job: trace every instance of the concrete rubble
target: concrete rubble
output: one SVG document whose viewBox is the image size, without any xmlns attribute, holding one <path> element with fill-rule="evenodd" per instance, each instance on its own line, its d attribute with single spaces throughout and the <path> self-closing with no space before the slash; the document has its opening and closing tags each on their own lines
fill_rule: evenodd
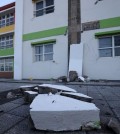
<svg viewBox="0 0 120 134">
<path fill-rule="evenodd" d="M 71 88 L 65 86 L 59 85 L 46 84 L 43 84 L 35 86 L 29 88 L 29 91 L 24 91 L 28 96 L 26 97 L 29 101 L 31 103 L 30 108 L 30 115 L 33 122 L 35 128 L 39 130 L 54 131 L 68 131 L 81 130 L 84 128 L 88 129 L 88 127 L 91 129 L 98 129 L 101 127 L 97 127 L 94 125 L 99 123 L 97 122 L 100 122 L 100 118 L 99 116 L 100 110 L 94 105 L 96 104 L 91 103 L 93 99 L 90 97 L 86 95 L 79 93 L 77 93 L 77 91 Z M 35 90 L 35 91 L 32 90 L 36 89 Z M 92 125 L 92 126 L 89 125 L 93 124 Z M 32 95 L 32 100 L 31 98 Z"/>
</svg>

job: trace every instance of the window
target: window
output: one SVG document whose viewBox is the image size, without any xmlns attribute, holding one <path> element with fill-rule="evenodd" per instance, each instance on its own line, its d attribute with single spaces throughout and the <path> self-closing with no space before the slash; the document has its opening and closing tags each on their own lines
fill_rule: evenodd
<svg viewBox="0 0 120 134">
<path fill-rule="evenodd" d="M 2 36 L 0 38 L 0 49 L 12 48 L 13 46 L 13 34 L 8 34 L 10 35 Z"/>
<path fill-rule="evenodd" d="M 37 2 L 36 1 L 35 13 L 34 13 L 36 17 L 41 16 L 45 14 L 48 14 L 54 12 L 54 0 L 41 0 Z"/>
<path fill-rule="evenodd" d="M 47 44 L 45 45 L 41 45 L 35 46 L 35 59 L 36 63 L 38 61 L 46 61 L 53 60 L 53 44 Z"/>
<path fill-rule="evenodd" d="M 99 56 L 102 57 L 109 57 L 120 56 L 120 35 L 115 35 L 117 36 L 103 37 L 99 38 Z"/>
<path fill-rule="evenodd" d="M 3 58 L 5 59 L 0 59 L 0 72 L 12 72 L 13 70 L 13 58 Z"/>
<path fill-rule="evenodd" d="M 10 13 L 3 16 L 0 16 L 0 28 L 3 27 L 8 26 L 14 24 L 14 13 Z"/>
</svg>

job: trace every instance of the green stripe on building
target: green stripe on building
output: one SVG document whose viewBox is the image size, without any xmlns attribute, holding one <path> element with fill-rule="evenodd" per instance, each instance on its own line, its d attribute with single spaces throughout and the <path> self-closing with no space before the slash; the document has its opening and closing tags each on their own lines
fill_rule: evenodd
<svg viewBox="0 0 120 134">
<path fill-rule="evenodd" d="M 120 26 L 120 17 L 114 17 L 116 18 L 112 18 L 101 20 L 100 21 L 100 29 L 107 28 L 116 27 Z"/>
<path fill-rule="evenodd" d="M 68 26 L 63 26 L 65 27 L 61 27 L 47 30 L 43 31 L 36 32 L 34 33 L 24 34 L 23 37 L 23 41 L 25 41 L 37 39 L 49 37 L 54 36 L 60 35 L 64 35 L 66 33 L 67 27 Z"/>
<path fill-rule="evenodd" d="M 14 49 L 13 48 L 10 48 L 6 49 L 1 49 L 0 52 L 0 56 L 7 56 L 14 55 Z"/>
<path fill-rule="evenodd" d="M 46 44 L 51 43 L 55 43 L 57 41 L 54 39 L 50 39 L 52 40 L 45 40 L 37 42 L 32 42 L 31 45 L 35 45 Z"/>
<path fill-rule="evenodd" d="M 120 34 L 120 30 L 115 30 L 113 31 L 100 32 L 94 34 L 96 35 L 94 36 L 98 37 L 111 35 L 116 35 Z"/>
</svg>

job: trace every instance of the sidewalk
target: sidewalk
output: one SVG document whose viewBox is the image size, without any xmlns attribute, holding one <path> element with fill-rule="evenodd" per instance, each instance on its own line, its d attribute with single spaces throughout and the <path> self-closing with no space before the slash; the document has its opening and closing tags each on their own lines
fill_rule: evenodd
<svg viewBox="0 0 120 134">
<path fill-rule="evenodd" d="M 26 83 L 31 84 L 44 84 L 42 83 L 49 84 L 59 84 L 74 85 L 84 85 L 88 86 L 86 85 L 90 86 L 88 85 L 93 86 L 120 86 L 120 81 L 107 81 L 99 80 L 98 82 L 98 80 L 87 82 L 70 82 L 64 83 L 60 82 L 58 83 L 57 81 L 53 80 L 26 80 L 28 79 L 24 80 L 20 80 L 8 79 L 0 79 L 0 82 L 13 83 L 24 83 L 28 84 Z"/>
<path fill-rule="evenodd" d="M 114 134 L 114 132 L 106 127 L 111 118 L 113 118 L 117 119 L 118 123 L 119 126 L 120 122 L 120 86 L 95 86 L 97 85 L 92 86 L 76 84 L 77 85 L 73 84 L 71 85 L 69 84 L 65 86 L 67 86 L 77 90 L 79 92 L 92 97 L 94 98 L 94 101 L 93 101 L 100 110 L 101 110 L 100 115 L 102 128 L 101 130 L 86 132 L 77 131 L 75 132 L 62 132 L 58 133 L 52 132 L 44 132 L 33 130 L 30 129 L 28 117 L 29 117 L 29 105 L 24 105 L 24 103 L 23 98 L 13 101 L 0 105 L 0 108 L 5 112 L 1 113 L 0 114 L 0 134 Z M 2 87 L 4 89 L 11 89 L 11 88 L 15 89 L 15 88 L 20 86 L 21 85 L 26 85 L 26 83 L 12 83 L 0 82 L 0 87 Z"/>
</svg>

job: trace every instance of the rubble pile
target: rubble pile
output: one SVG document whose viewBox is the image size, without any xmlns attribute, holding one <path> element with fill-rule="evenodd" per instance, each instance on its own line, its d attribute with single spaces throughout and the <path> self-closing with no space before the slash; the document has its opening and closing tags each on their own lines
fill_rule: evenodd
<svg viewBox="0 0 120 134">
<path fill-rule="evenodd" d="M 90 97 L 80 93 L 77 93 L 77 91 L 71 88 L 65 86 L 48 84 L 41 84 L 43 85 L 32 86 L 28 86 L 20 87 L 21 89 L 24 93 L 25 101 L 29 102 L 31 104 L 30 107 L 30 115 L 33 122 L 35 128 L 39 130 L 56 131 L 68 131 L 96 129 L 100 129 L 100 119 L 99 115 L 100 111 L 92 102 L 93 98 Z"/>
</svg>

